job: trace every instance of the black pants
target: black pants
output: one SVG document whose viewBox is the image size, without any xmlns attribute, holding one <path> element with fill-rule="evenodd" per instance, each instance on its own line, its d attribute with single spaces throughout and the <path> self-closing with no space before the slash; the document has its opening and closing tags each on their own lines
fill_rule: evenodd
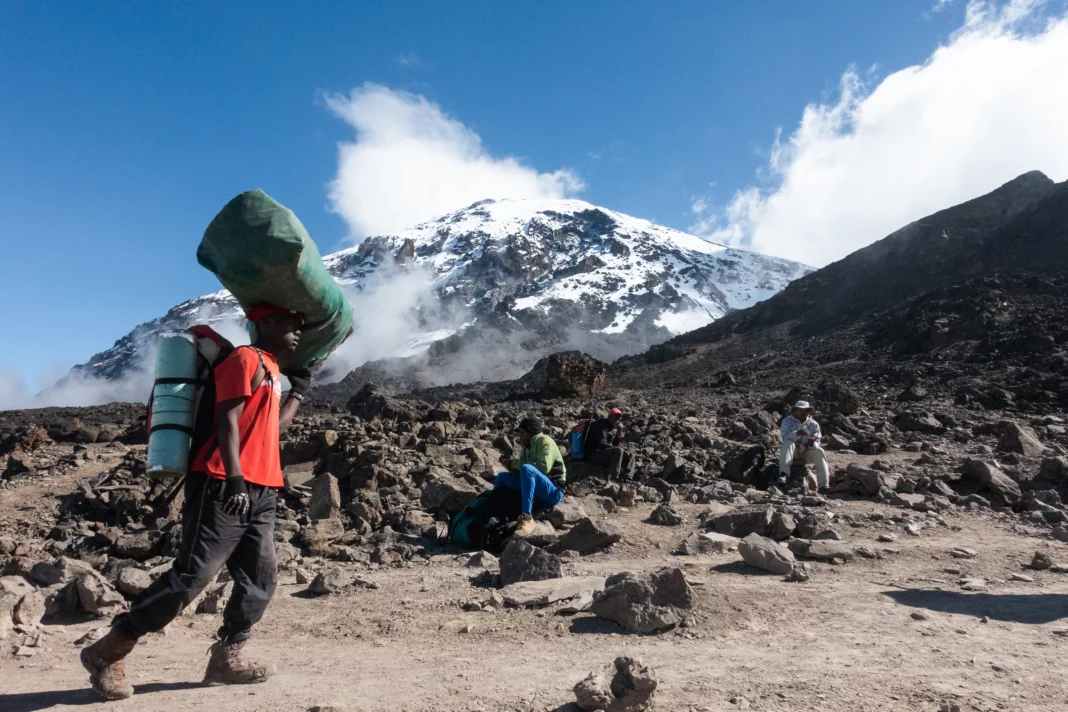
<svg viewBox="0 0 1068 712">
<path fill-rule="evenodd" d="M 158 579 L 136 598 L 128 612 L 117 617 L 114 623 L 128 635 L 136 637 L 163 629 L 214 579 L 225 563 L 234 582 L 233 592 L 225 609 L 220 637 L 236 643 L 249 638 L 251 627 L 261 619 L 276 587 L 277 569 L 273 532 L 276 513 L 277 491 L 254 483 L 247 485 L 251 511 L 244 522 L 223 512 L 223 482 L 198 472 L 188 474 L 184 488 L 185 500 L 182 516 L 182 541 L 172 569 Z"/>
<path fill-rule="evenodd" d="M 633 467 L 633 458 L 630 454 L 625 452 L 622 447 L 611 447 L 595 451 L 589 459 L 593 463 L 607 467 L 607 474 L 609 479 L 619 479 L 625 463 L 627 464 L 626 474 L 628 478 L 632 475 Z"/>
</svg>

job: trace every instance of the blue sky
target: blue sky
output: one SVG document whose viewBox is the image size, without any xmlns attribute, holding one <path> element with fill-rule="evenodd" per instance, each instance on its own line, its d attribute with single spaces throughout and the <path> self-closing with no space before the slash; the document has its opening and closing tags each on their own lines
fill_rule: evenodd
<svg viewBox="0 0 1068 712">
<path fill-rule="evenodd" d="M 195 246 L 211 217 L 232 195 L 255 186 L 265 189 L 297 212 L 325 254 L 342 246 L 357 228 L 328 190 L 338 173 L 339 143 L 355 141 L 354 127 L 338 117 L 337 98 L 371 84 L 410 100 L 418 96 L 481 139 L 481 150 L 491 157 L 514 156 L 535 172 L 567 171 L 585 186 L 577 196 L 615 210 L 798 258 L 797 254 L 750 237 L 764 228 L 730 218 L 741 191 L 768 189 L 776 130 L 802 138 L 802 112 L 809 106 L 827 111 L 874 96 L 893 72 L 929 61 L 936 48 L 953 44 L 966 19 L 963 3 L 899 2 L 588 2 L 44 3 L 0 3 L 0 198 L 0 328 L 6 335 L 0 370 L 35 387 L 41 379 L 105 349 L 137 323 L 154 318 L 184 299 L 218 289 L 217 281 L 195 262 Z M 854 113 L 832 130 L 841 138 L 863 117 Z M 1059 5 L 1027 13 L 1045 18 L 1064 11 Z M 858 99 L 843 81 L 855 67 Z M 1028 37 L 1048 31 L 1032 24 Z"/>
</svg>

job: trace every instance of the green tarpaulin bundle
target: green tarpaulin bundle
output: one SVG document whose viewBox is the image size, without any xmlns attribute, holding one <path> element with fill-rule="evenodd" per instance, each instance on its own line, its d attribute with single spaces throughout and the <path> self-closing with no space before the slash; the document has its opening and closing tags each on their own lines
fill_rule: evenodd
<svg viewBox="0 0 1068 712">
<path fill-rule="evenodd" d="M 302 312 L 306 319 L 298 349 L 279 358 L 281 368 L 317 368 L 352 332 L 352 311 L 339 286 L 324 266 L 318 248 L 294 213 L 257 188 L 241 194 L 228 203 L 210 223 L 197 250 L 198 262 L 214 273 L 244 308 L 269 302 Z"/>
</svg>

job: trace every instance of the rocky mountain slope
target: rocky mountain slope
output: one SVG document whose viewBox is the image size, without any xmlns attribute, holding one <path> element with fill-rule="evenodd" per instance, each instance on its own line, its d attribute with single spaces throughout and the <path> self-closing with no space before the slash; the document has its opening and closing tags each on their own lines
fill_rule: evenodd
<svg viewBox="0 0 1068 712">
<path fill-rule="evenodd" d="M 1068 317 L 1063 306 L 1068 295 L 1068 183 L 1056 184 L 1034 171 L 1017 178 L 989 194 L 915 222 L 876 243 L 795 282 L 779 294 L 751 308 L 732 313 L 720 321 L 652 348 L 647 354 L 621 360 L 614 368 L 613 378 L 635 388 L 697 382 L 713 388 L 742 387 L 749 381 L 784 389 L 795 387 L 811 392 L 821 380 L 867 387 L 879 383 L 902 388 L 922 381 L 928 390 L 952 394 L 994 389 L 1014 390 L 1023 402 L 1068 405 L 1068 379 L 1063 378 L 1068 340 Z"/>
<path fill-rule="evenodd" d="M 605 359 L 637 352 L 767 298 L 810 270 L 804 265 L 721 246 L 690 235 L 575 200 L 487 200 L 394 235 L 371 237 L 358 246 L 323 258 L 334 277 L 349 290 L 357 315 L 357 332 L 332 361 L 335 378 L 371 359 L 420 357 L 403 365 L 429 374 L 430 383 L 517 376 L 547 352 L 573 346 Z M 145 358 L 160 331 L 203 322 L 226 326 L 239 316 L 233 299 L 225 291 L 181 303 L 161 318 L 139 326 L 77 370 L 81 374 L 114 379 L 130 374 Z"/>
</svg>

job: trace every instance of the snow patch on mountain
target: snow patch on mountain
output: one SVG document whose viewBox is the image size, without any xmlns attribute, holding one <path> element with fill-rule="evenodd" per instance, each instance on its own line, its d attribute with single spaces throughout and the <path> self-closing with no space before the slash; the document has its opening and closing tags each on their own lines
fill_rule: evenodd
<svg viewBox="0 0 1068 712">
<path fill-rule="evenodd" d="M 356 332 L 327 363 L 326 372 L 333 381 L 371 359 L 426 357 L 441 371 L 441 379 L 506 377 L 550 351 L 573 346 L 607 359 L 636 352 L 771 296 L 812 269 L 798 263 L 732 248 L 578 200 L 537 199 L 533 200 L 487 200 L 392 235 L 370 237 L 357 246 L 324 257 L 325 265 L 349 296 L 355 311 Z M 160 331 L 208 322 L 232 336 L 241 334 L 241 312 L 226 290 L 185 302 L 158 319 L 139 326 L 109 349 L 73 371 L 80 376 L 119 379 L 128 373 L 141 372 Z"/>
</svg>

